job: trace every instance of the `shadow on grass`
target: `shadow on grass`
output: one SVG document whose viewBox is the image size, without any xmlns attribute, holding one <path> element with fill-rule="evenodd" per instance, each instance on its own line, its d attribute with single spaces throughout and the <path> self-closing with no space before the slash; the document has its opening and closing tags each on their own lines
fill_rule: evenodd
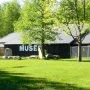
<svg viewBox="0 0 90 90">
<path fill-rule="evenodd" d="M 79 60 L 77 59 L 70 59 L 66 58 L 68 59 L 49 59 L 52 60 L 56 61 L 54 60 L 59 61 L 64 61 L 75 62 L 79 62 Z M 82 62 L 90 62 L 90 59 L 82 59 L 81 63 Z"/>
<path fill-rule="evenodd" d="M 90 60 L 84 60 L 86 59 L 82 60 L 82 62 L 90 62 Z"/>
<path fill-rule="evenodd" d="M 73 59 L 46 59 L 44 60 L 51 61 L 66 61 L 77 62 L 79 60 Z"/>
<path fill-rule="evenodd" d="M 16 67 L 11 67 L 14 68 L 23 68 L 27 66 L 14 66 Z"/>
<path fill-rule="evenodd" d="M 23 74 L 19 73 L 9 73 L 5 71 L 0 71 L 0 90 L 90 90 L 90 89 L 82 88 L 74 86 L 76 85 L 72 85 L 65 83 L 67 84 L 63 83 L 59 83 L 46 80 L 48 79 L 41 78 L 27 77 L 23 77 Z M 22 76 L 17 76 L 20 75 Z"/>
</svg>

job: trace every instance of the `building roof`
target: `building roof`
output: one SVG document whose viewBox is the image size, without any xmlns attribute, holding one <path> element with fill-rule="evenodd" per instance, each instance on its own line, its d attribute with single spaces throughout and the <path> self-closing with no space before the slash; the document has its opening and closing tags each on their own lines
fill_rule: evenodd
<svg viewBox="0 0 90 90">
<path fill-rule="evenodd" d="M 0 43 L 9 44 L 22 44 L 20 39 L 21 37 L 21 33 L 19 33 L 13 32 L 15 33 L 11 33 L 1 39 L 0 38 Z"/>
<path fill-rule="evenodd" d="M 11 33 L 4 37 L 0 39 L 0 47 L 4 47 L 3 44 L 23 44 L 21 40 L 22 34 L 17 32 L 12 32 L 14 33 Z M 59 30 L 60 33 L 57 37 L 56 35 L 56 40 L 54 41 L 46 41 L 46 44 L 70 44 L 73 40 L 73 38 L 65 33 L 66 32 L 60 31 Z M 87 35 L 86 36 L 83 40 L 82 43 L 85 44 L 90 44 L 90 33 Z M 34 41 L 34 43 L 35 43 L 35 42 Z"/>
<path fill-rule="evenodd" d="M 72 36 L 70 36 L 64 32 L 60 30 L 59 33 L 60 34 L 56 36 L 56 40 L 54 41 L 49 41 L 46 43 L 50 43 L 55 44 L 53 43 L 60 44 L 70 44 L 73 40 Z"/>
<path fill-rule="evenodd" d="M 17 32 L 12 32 L 14 33 L 11 33 L 1 39 L 0 38 L 0 43 L 9 44 L 22 44 L 21 39 L 22 34 Z M 59 32 L 61 33 L 57 36 L 55 41 L 48 41 L 45 43 L 50 44 L 55 44 L 53 43 L 60 44 L 58 43 L 62 44 L 60 43 L 68 44 L 72 42 L 73 38 L 70 36 L 66 34 L 62 31 Z"/>
<path fill-rule="evenodd" d="M 87 35 L 86 36 L 82 42 L 84 44 L 90 44 L 90 33 Z"/>
</svg>

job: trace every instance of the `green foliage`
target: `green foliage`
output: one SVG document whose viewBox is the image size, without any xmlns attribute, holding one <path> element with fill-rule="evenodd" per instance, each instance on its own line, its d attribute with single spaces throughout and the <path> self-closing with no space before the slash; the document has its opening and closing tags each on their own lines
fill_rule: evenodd
<svg viewBox="0 0 90 90">
<path fill-rule="evenodd" d="M 16 30 L 24 32 L 23 34 L 24 38 L 23 38 L 24 40 L 22 41 L 30 43 L 33 41 L 35 41 L 41 44 L 42 42 L 42 38 L 43 40 L 43 44 L 45 41 L 46 40 L 54 40 L 55 38 L 56 33 L 53 28 L 54 21 L 55 19 L 53 15 L 52 6 L 52 2 L 53 4 L 54 0 L 49 0 L 51 1 L 45 0 L 32 0 L 34 1 L 29 0 L 27 1 L 26 2 L 25 0 L 24 5 L 21 10 L 21 14 L 20 12 L 21 15 L 17 22 L 16 21 L 15 26 Z"/>
<path fill-rule="evenodd" d="M 3 17 L 2 19 L 3 14 L 2 13 L 2 9 L 0 5 L 0 36 L 4 35 L 3 34 Z"/>
<path fill-rule="evenodd" d="M 1 24 L 0 31 L 0 37 L 1 37 L 10 33 L 14 31 L 14 26 L 13 25 L 14 21 L 16 21 L 19 17 L 20 16 L 19 11 L 20 7 L 16 0 L 13 0 L 13 1 L 6 3 L 2 5 L 1 4 L 0 15 L 1 15 L 0 19 L 1 17 L 0 21 L 1 19 L 0 24 L 1 22 L 0 26 Z"/>
<path fill-rule="evenodd" d="M 60 23 L 63 24 L 64 30 L 67 34 L 71 35 L 73 38 L 77 38 L 78 43 L 82 37 L 81 38 L 82 34 L 84 34 L 85 32 L 85 35 L 87 31 L 88 31 L 87 35 L 90 31 L 90 24 L 89 26 L 90 20 L 90 1 L 88 0 L 62 0 L 60 4 L 60 7 L 57 13 L 57 17 Z"/>
<path fill-rule="evenodd" d="M 72 24 L 76 24 L 73 22 L 77 22 L 79 19 L 80 22 L 85 21 L 90 21 L 90 10 L 89 12 L 90 5 L 90 1 L 89 0 L 85 0 L 85 12 L 84 11 L 84 3 L 83 5 L 84 1 L 84 0 L 62 0 L 61 4 L 60 2 L 60 7 L 58 13 L 57 12 L 58 20 L 59 18 L 60 22 L 67 23 L 68 21 L 69 25 L 71 23 Z M 85 13 L 85 17 L 84 16 Z"/>
</svg>

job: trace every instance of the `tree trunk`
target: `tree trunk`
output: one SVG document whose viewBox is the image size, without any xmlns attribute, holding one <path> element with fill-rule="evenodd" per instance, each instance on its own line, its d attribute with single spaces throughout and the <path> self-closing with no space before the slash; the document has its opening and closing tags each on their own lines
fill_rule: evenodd
<svg viewBox="0 0 90 90">
<path fill-rule="evenodd" d="M 41 45 L 39 54 L 42 54 L 39 56 L 41 59 L 45 58 L 45 47 L 44 43 L 45 41 L 44 34 L 44 30 L 42 28 L 42 34 L 41 41 Z"/>
<path fill-rule="evenodd" d="M 81 37 L 80 35 L 80 39 L 78 45 L 78 61 L 81 62 L 82 60 L 82 53 L 81 46 L 82 48 L 81 44 L 82 46 Z"/>
<path fill-rule="evenodd" d="M 44 23 L 42 23 L 42 33 L 41 42 L 41 46 L 42 58 L 45 58 L 45 44 L 44 46 L 45 40 L 44 28 L 45 29 Z M 43 17 L 43 14 L 42 15 Z"/>
<path fill-rule="evenodd" d="M 86 15 L 85 17 L 86 12 L 85 8 L 86 10 L 85 0 L 83 0 L 83 4 L 84 12 L 83 11 L 84 15 L 83 14 L 84 18 L 83 16 L 84 19 L 85 20 Z"/>
<path fill-rule="evenodd" d="M 45 49 L 44 44 L 42 44 L 41 46 L 42 50 L 41 48 L 42 52 L 42 58 L 45 58 L 45 51 L 44 47 Z"/>
<path fill-rule="evenodd" d="M 82 57 L 81 48 L 81 44 L 79 42 L 78 47 L 78 61 L 81 62 L 82 61 Z"/>
<path fill-rule="evenodd" d="M 45 55 L 44 44 L 41 44 L 40 48 L 39 46 L 38 49 L 38 54 L 40 59 L 46 58 L 45 57 Z"/>
</svg>

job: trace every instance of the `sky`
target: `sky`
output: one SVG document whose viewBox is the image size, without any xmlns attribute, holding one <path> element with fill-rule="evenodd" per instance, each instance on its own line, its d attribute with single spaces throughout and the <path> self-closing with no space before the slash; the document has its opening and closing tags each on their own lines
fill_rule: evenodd
<svg viewBox="0 0 90 90">
<path fill-rule="evenodd" d="M 5 3 L 3 2 L 11 1 L 9 0 L 0 0 L 0 4 Z"/>
<path fill-rule="evenodd" d="M 10 1 L 12 0 L 0 0 L 0 4 L 2 4 L 6 2 Z M 21 1 L 23 0 L 18 0 L 18 2 L 23 3 Z"/>
<path fill-rule="evenodd" d="M 0 4 L 10 1 L 12 0 L 0 0 Z M 18 0 L 19 2 L 23 0 Z M 59 1 L 61 0 L 56 0 Z"/>
</svg>

